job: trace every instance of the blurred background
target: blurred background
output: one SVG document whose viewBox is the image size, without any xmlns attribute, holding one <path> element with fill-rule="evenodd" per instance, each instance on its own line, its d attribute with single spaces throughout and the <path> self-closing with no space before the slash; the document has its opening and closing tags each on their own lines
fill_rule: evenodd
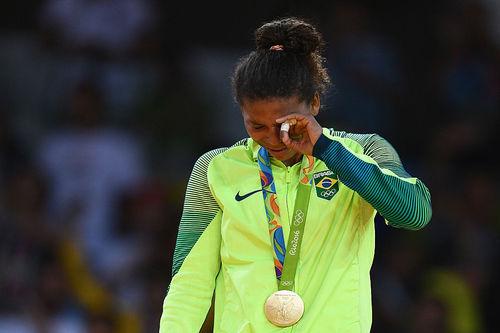
<svg viewBox="0 0 500 333">
<path fill-rule="evenodd" d="M 324 100 L 319 120 L 323 126 L 353 132 L 378 133 L 394 144 L 407 170 L 424 181 L 432 192 L 434 214 L 430 225 L 418 233 L 386 227 L 378 216 L 375 260 L 372 271 L 373 297 L 373 332 L 404 332 L 447 333 L 498 332 L 500 301 L 500 221 L 499 164 L 493 148 L 500 145 L 497 133 L 500 115 L 500 2 L 494 0 L 405 2 L 401 1 L 235 1 L 230 3 L 135 0 L 28 0 L 1 3 L 0 15 L 0 333 L 157 332 L 162 303 L 170 281 L 172 256 L 187 180 L 196 159 L 206 151 L 231 144 L 246 136 L 238 108 L 231 97 L 230 78 L 235 62 L 253 48 L 253 30 L 265 21 L 288 15 L 305 17 L 318 25 L 325 38 L 327 64 L 335 86 Z"/>
</svg>

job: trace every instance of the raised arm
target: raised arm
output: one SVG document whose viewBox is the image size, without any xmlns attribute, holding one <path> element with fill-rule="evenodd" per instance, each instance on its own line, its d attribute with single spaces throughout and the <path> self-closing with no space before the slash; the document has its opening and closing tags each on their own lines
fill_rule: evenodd
<svg viewBox="0 0 500 333">
<path fill-rule="evenodd" d="M 389 225 L 400 228 L 415 230 L 422 228 L 430 221 L 432 213 L 430 193 L 426 186 L 418 179 L 409 175 L 404 169 L 396 151 L 386 140 L 375 134 L 368 135 L 352 134 L 332 131 L 330 137 L 324 134 L 320 136 L 313 149 L 313 155 L 324 161 L 328 168 L 337 173 L 341 182 L 356 192 L 376 209 L 385 219 Z M 355 152 L 346 146 L 346 140 L 353 140 L 362 146 L 363 152 Z"/>
</svg>

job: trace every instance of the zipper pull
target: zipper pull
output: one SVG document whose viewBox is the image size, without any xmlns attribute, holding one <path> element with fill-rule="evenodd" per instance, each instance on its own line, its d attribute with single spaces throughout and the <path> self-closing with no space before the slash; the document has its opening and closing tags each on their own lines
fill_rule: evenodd
<svg viewBox="0 0 500 333">
<path fill-rule="evenodd" d="M 286 171 L 286 182 L 287 184 L 291 182 L 291 167 L 289 166 L 287 166 Z"/>
</svg>

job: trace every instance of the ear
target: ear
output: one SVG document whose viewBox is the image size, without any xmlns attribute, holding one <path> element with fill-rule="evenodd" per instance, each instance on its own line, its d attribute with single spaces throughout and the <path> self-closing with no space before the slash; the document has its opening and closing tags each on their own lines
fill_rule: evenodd
<svg viewBox="0 0 500 333">
<path fill-rule="evenodd" d="M 315 93 L 311 102 L 310 107 L 310 111 L 313 116 L 317 116 L 319 112 L 320 108 L 320 97 L 318 93 Z"/>
</svg>

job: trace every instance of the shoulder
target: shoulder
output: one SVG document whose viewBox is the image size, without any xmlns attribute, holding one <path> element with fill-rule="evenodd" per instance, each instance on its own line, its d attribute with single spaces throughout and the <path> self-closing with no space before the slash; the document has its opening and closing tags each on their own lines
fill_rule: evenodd
<svg viewBox="0 0 500 333">
<path fill-rule="evenodd" d="M 335 137 L 342 138 L 354 141 L 362 147 L 365 154 L 370 155 L 374 152 L 379 150 L 396 151 L 393 147 L 386 139 L 379 135 L 375 133 L 364 134 L 356 133 L 351 133 L 343 131 L 336 131 L 332 129 L 329 129 L 331 135 Z"/>
<path fill-rule="evenodd" d="M 333 129 L 329 129 L 330 135 L 336 137 L 354 141 L 358 144 L 365 150 L 369 149 L 373 145 L 379 143 L 388 142 L 378 134 L 372 133 L 365 134 L 357 133 L 353 133 L 342 131 L 337 131 Z"/>
<path fill-rule="evenodd" d="M 241 150 L 245 150 L 247 139 L 242 139 L 231 146 L 218 148 L 206 152 L 199 157 L 196 161 L 193 168 L 193 173 L 206 173 L 213 161 L 226 155 L 226 156 L 240 152 Z"/>
<path fill-rule="evenodd" d="M 388 168 L 394 171 L 401 176 L 409 176 L 403 168 L 402 163 L 398 154 L 394 147 L 383 137 L 378 134 L 374 133 L 367 134 L 351 133 L 343 131 L 336 131 L 330 128 L 330 133 L 332 136 L 354 141 L 361 146 L 363 154 L 369 156 L 375 160 L 379 166 Z"/>
</svg>

